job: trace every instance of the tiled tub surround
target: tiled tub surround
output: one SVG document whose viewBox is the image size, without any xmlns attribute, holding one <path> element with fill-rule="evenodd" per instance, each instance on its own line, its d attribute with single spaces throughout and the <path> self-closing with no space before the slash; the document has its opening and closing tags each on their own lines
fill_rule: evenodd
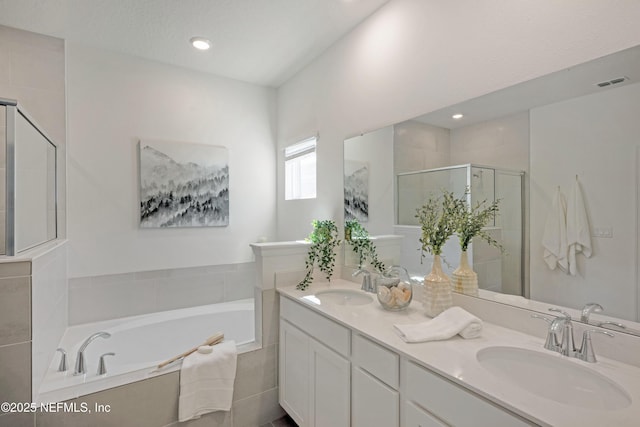
<svg viewBox="0 0 640 427">
<path fill-rule="evenodd" d="M 237 300 L 254 297 L 255 272 L 255 262 L 234 264 L 204 266 L 77 278 L 70 278 L 69 283 L 69 324 L 74 325 L 116 318 Z"/>
<path fill-rule="evenodd" d="M 546 353 L 555 357 L 563 357 L 543 349 L 546 323 L 531 319 L 528 311 L 464 296 L 453 301 L 486 320 L 482 338 L 467 340 L 456 337 L 450 340 L 416 344 L 405 343 L 393 330 L 393 323 L 417 323 L 426 319 L 420 303 L 414 300 L 407 311 L 399 312 L 384 311 L 374 299 L 370 304 L 359 306 L 318 305 L 301 298 L 327 288 L 327 284 L 315 283 L 306 291 L 299 291 L 291 287 L 277 289 L 283 297 L 292 300 L 340 325 L 345 326 L 358 336 L 365 337 L 399 355 L 401 370 L 411 364 L 421 365 L 439 376 L 442 380 L 473 393 L 476 397 L 503 408 L 516 417 L 522 417 L 526 424 L 549 426 L 600 426 L 604 425 L 635 426 L 640 418 L 640 368 L 618 360 L 636 356 L 636 365 L 640 364 L 637 357 L 640 340 L 636 337 L 618 333 L 613 340 L 606 337 L 602 340 L 594 336 L 594 346 L 599 359 L 598 363 L 592 364 L 569 358 L 567 362 L 587 367 L 613 380 L 624 387 L 631 397 L 631 405 L 621 409 L 611 410 L 568 406 L 536 396 L 498 379 L 479 365 L 476 356 L 478 350 L 491 346 L 513 346 Z M 331 288 L 359 288 L 351 282 L 339 280 L 331 284 Z M 401 402 L 403 394 L 407 392 L 407 378 L 402 377 L 399 390 Z M 614 342 L 604 342 L 620 340 L 615 352 L 604 350 Z M 531 335 L 520 332 L 525 322 L 525 316 Z M 576 323 L 576 335 L 584 329 Z M 511 328 L 510 322 L 516 323 L 516 328 Z"/>
</svg>

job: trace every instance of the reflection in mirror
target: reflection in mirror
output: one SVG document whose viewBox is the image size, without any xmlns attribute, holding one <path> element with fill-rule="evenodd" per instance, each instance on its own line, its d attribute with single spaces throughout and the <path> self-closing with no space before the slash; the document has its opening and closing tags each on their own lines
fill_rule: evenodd
<svg viewBox="0 0 640 427">
<path fill-rule="evenodd" d="M 387 185 L 396 176 L 412 172 L 468 164 L 491 165 L 494 169 L 523 170 L 524 228 L 523 238 L 525 294 L 531 301 L 516 296 L 485 293 L 486 297 L 544 311 L 553 304 L 575 309 L 576 316 L 587 303 L 596 302 L 604 307 L 603 312 L 591 314 L 591 323 L 620 319 L 632 329 L 637 328 L 640 293 L 636 268 L 640 256 L 637 246 L 639 213 L 637 195 L 640 190 L 640 149 L 637 137 L 640 132 L 640 47 L 635 47 L 406 121 L 380 130 L 387 136 L 386 145 L 378 144 L 384 156 L 390 156 L 389 149 L 393 147 L 393 167 L 385 175 Z M 592 253 L 590 258 L 578 253 L 575 263 L 576 275 L 568 274 L 557 268 L 552 270 L 544 263 L 542 238 L 554 195 L 558 188 L 567 200 L 576 193 L 576 181 L 580 186 L 587 217 Z M 378 217 L 375 206 L 369 204 L 369 222 L 386 221 L 386 227 L 370 228 L 371 233 L 400 234 L 411 225 L 400 225 L 388 212 Z M 383 194 L 386 203 L 395 207 L 402 194 Z M 490 171 L 473 169 L 472 178 L 489 180 Z M 503 205 L 500 210 L 502 218 L 514 207 Z M 348 146 L 365 136 L 345 140 L 345 154 Z M 379 191 L 370 183 L 370 195 Z M 464 114 L 460 120 L 451 118 L 456 113 Z M 377 167 L 372 161 L 369 165 L 371 172 Z M 478 197 L 490 198 L 490 191 Z M 430 267 L 423 264 L 423 274 Z M 497 190 L 498 177 L 494 176 Z"/>
</svg>

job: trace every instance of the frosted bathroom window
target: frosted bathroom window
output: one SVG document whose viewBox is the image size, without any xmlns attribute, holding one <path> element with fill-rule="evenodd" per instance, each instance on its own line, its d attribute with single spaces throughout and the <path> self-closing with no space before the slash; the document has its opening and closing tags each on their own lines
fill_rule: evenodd
<svg viewBox="0 0 640 427">
<path fill-rule="evenodd" d="M 316 197 L 316 146 L 317 138 L 313 137 L 285 148 L 285 200 L 308 199 Z"/>
</svg>

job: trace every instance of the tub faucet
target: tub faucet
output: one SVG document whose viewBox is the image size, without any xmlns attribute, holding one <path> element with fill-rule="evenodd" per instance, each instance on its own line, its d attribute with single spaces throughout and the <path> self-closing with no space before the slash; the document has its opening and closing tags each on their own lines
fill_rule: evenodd
<svg viewBox="0 0 640 427">
<path fill-rule="evenodd" d="M 357 269 L 352 275 L 353 277 L 357 276 L 361 274 L 363 275 L 363 280 L 361 288 L 363 291 L 372 293 L 376 293 L 376 290 L 372 283 L 371 278 L 370 272 L 364 269 Z"/>
<path fill-rule="evenodd" d="M 111 334 L 101 331 L 94 334 L 87 338 L 80 347 L 77 354 L 74 372 L 74 375 L 86 374 L 86 368 L 85 363 L 84 352 L 87 346 L 94 340 L 99 337 L 104 338 L 110 338 Z"/>
</svg>

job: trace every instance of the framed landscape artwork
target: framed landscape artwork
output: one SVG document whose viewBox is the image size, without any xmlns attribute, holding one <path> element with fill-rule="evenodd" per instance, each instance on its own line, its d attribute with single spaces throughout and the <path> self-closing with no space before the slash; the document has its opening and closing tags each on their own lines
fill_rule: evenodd
<svg viewBox="0 0 640 427">
<path fill-rule="evenodd" d="M 354 219 L 360 222 L 367 222 L 369 217 L 368 213 L 369 191 L 369 165 L 365 162 L 350 160 L 344 160 L 344 210 L 345 221 Z"/>
<path fill-rule="evenodd" d="M 177 142 L 155 141 L 139 141 L 140 179 L 140 228 L 207 227 L 227 226 L 229 222 L 229 173 L 227 148 L 220 146 Z"/>
</svg>

